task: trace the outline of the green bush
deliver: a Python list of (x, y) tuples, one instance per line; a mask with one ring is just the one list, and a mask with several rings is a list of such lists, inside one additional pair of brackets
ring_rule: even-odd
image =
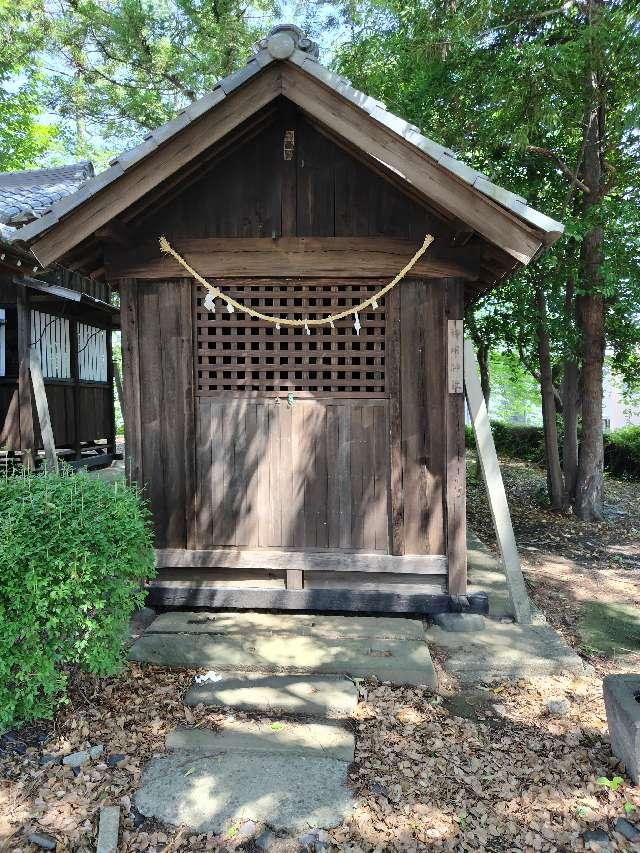
[(98, 675), (115, 674), (122, 663), (122, 645), (131, 613), (144, 602), (141, 581), (153, 575), (154, 558), (151, 540), (148, 510), (133, 490), (119, 483), (113, 486), (83, 473), (64, 472), (59, 475), (48, 474), (11, 476), (0, 480), (0, 733), (9, 726), (52, 715), (59, 701), (64, 700), (69, 669), (74, 666)]
[[(529, 461), (539, 464), (543, 464), (545, 459), (544, 434), (540, 427), (505, 424), (497, 421), (491, 421), (491, 427), (497, 453), (507, 457)], [(475, 448), (475, 439), (472, 426), (465, 426), (466, 447)]]
[[(503, 456), (544, 465), (545, 461), (545, 452), (544, 433), (542, 427), (526, 426), (507, 424), (493, 421), (491, 426), (497, 453)], [(604, 439), (604, 458), (605, 470), (609, 473), (628, 478), (640, 478), (640, 426), (630, 426), (605, 434)], [(475, 448), (475, 440), (472, 427), (465, 426), (466, 447)], [(561, 428), (559, 428), (559, 440), (562, 440)]]
[(604, 449), (605, 469), (611, 473), (625, 477), (640, 478), (640, 426), (630, 426), (605, 434)]

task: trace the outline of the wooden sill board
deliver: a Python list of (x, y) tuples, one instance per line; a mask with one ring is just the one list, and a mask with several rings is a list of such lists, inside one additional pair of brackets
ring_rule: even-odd
[(413, 555), (395, 556), (378, 553), (331, 551), (289, 551), (265, 549), (257, 550), (227, 549), (196, 550), (182, 549), (157, 549), (156, 554), (156, 567), (161, 568), (193, 568), (284, 571), (299, 570), (305, 572), (327, 571), (427, 575), (442, 575), (447, 573), (447, 558), (443, 555)]

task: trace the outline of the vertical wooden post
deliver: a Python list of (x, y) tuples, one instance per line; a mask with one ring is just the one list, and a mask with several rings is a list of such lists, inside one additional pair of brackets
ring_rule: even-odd
[[(114, 378), (117, 397), (122, 417), (124, 423), (124, 401), (122, 379), (119, 365), (114, 361), (113, 368), (114, 366)], [(127, 450), (126, 449), (126, 423), (124, 425), (125, 444), (124, 449), (123, 458), (126, 459)]]
[(481, 467), (497, 540), (501, 554), (514, 613), (517, 622), (523, 624), (531, 624), (531, 607), (522, 572), (507, 501), (480, 381), (476, 357), (471, 342), (467, 340), (464, 344), (464, 379), (467, 402), (473, 426), (478, 457)]
[(35, 466), (35, 446), (30, 371), (30, 355), (31, 333), (30, 310), (28, 290), (19, 285), (16, 289), (17, 306), (18, 357), (19, 361), (18, 388), (20, 448), (23, 466), (28, 470), (33, 470)]
[(446, 543), (448, 562), (448, 591), (451, 596), (464, 596), (467, 591), (466, 497), (465, 439), (464, 430), (463, 342), (463, 322), (464, 302), (463, 281), (455, 279), (447, 279), (446, 284), (445, 338), (446, 342), (445, 429), (446, 463), (446, 522)]
[(116, 431), (115, 412), (114, 389), (114, 370), (112, 344), (112, 336), (113, 332), (110, 318), (106, 330), (106, 335), (107, 379), (109, 387), (109, 431), (107, 439), (107, 451), (115, 454), (116, 448)]
[(389, 449), (388, 515), (389, 523), (389, 548), (391, 555), (404, 555), (404, 506), (403, 502), (402, 467), (401, 395), (400, 301), (400, 291), (397, 287), (392, 289), (386, 297), (385, 370), (386, 390), (389, 395), (388, 407)]
[(124, 381), (124, 407), (123, 414), (126, 431), (126, 445), (125, 470), (129, 482), (137, 482), (141, 489), (143, 484), (141, 422), (140, 377), (139, 343), (138, 330), (138, 306), (137, 285), (135, 279), (121, 279), (120, 284), (122, 350)]
[(81, 459), (80, 407), (79, 367), (78, 350), (78, 321), (74, 318), (70, 318), (69, 322), (70, 334), (70, 370), (73, 387), (72, 391), (73, 397), (74, 446), (74, 453), (76, 461)]

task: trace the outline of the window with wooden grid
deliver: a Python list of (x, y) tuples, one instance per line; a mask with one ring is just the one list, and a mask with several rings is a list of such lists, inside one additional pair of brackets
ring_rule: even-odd
[[(379, 396), (385, 392), (385, 308), (383, 299), (376, 310), (369, 309), (360, 316), (361, 328), (359, 336), (355, 333), (353, 316), (337, 321), (333, 330), (330, 326), (311, 327), (309, 336), (303, 327), (275, 326), (240, 312), (228, 313), (224, 302), (218, 299), (215, 314), (210, 314), (203, 305), (206, 290), (197, 284), (196, 295), (196, 354), (198, 395), (215, 395), (227, 392), (302, 393)], [(223, 290), (238, 301), (263, 313), (298, 319), (313, 319), (337, 313), (362, 302), (380, 289), (380, 282), (368, 280), (338, 283), (334, 280), (278, 280), (226, 281)]]

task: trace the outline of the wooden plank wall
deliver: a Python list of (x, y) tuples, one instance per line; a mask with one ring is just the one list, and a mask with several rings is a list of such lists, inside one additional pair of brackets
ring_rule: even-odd
[(158, 547), (191, 547), (188, 532), (193, 529), (195, 440), (194, 436), (193, 349), (191, 284), (180, 280), (169, 282), (146, 282), (140, 287), (132, 280), (123, 280), (120, 284), (123, 345), (125, 422), (127, 426), (127, 469), (145, 492), (154, 513), (156, 543)]
[(437, 235), (449, 232), (443, 222), (335, 144), (298, 114), (295, 120), (295, 147), (293, 161), (283, 161), (283, 135), (292, 123), (288, 116), (277, 120), (254, 138), (234, 149), (182, 190), (171, 197), (168, 203), (155, 209), (136, 229), (137, 240), (157, 240), (162, 233), (179, 244), (181, 238), (298, 236), (329, 237), (364, 237), (383, 236), (421, 242), (427, 232)]
[[(395, 426), (395, 441), (400, 441), (402, 469), (402, 527), (396, 518), (394, 522), (397, 553), (445, 554), (444, 520), (445, 436), (444, 401), (446, 377), (445, 370), (444, 312), (446, 288), (440, 280), (407, 279), (399, 288), (399, 366), (398, 391), (400, 424)], [(395, 458), (390, 477), (398, 479), (397, 462)]]
[(387, 400), (299, 399), (290, 408), (285, 400), (200, 397), (197, 402), (197, 472), (196, 547), (202, 549), (228, 546), (248, 548), (266, 547), (387, 551)]

